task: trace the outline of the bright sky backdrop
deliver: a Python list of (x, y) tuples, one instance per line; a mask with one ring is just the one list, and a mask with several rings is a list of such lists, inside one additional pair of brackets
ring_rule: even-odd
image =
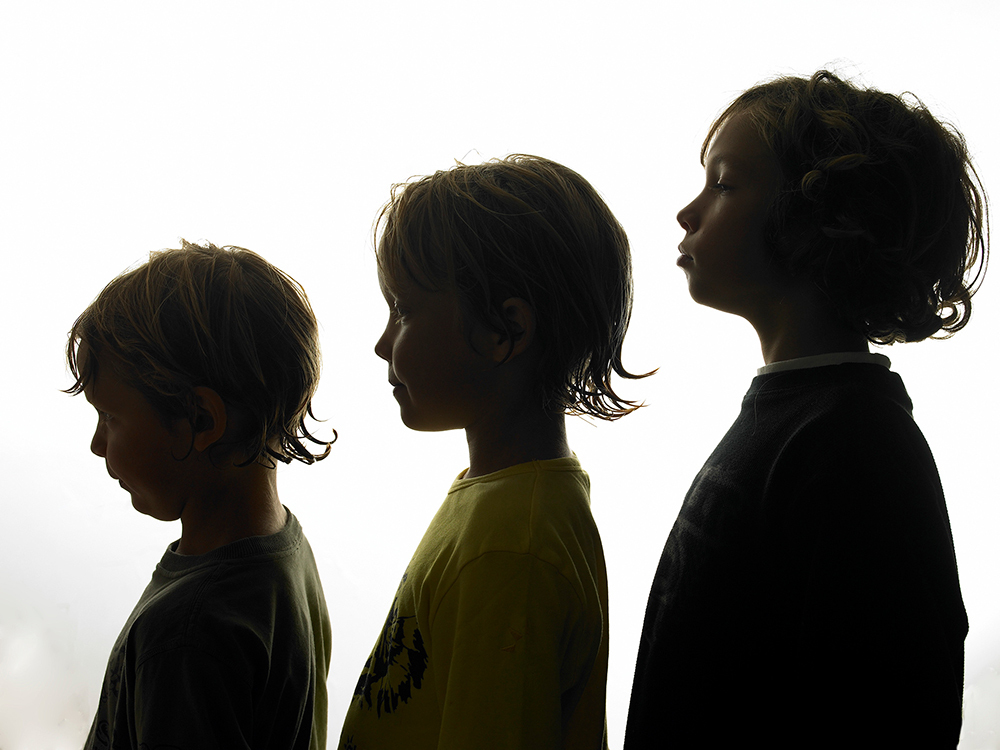
[[(306, 285), (321, 323), (325, 370), (315, 410), (341, 433), (331, 457), (318, 466), (280, 468), (281, 497), (302, 521), (318, 558), (333, 618), (335, 647), (330, 674), (330, 733), (333, 738), (407, 562), (452, 479), (467, 464), (462, 434), (412, 434), (401, 425), (382, 362), (371, 352), (387, 314), (374, 273), (370, 226), (392, 183), (454, 165), (519, 152), (544, 155), (578, 170), (598, 188), (629, 232), (634, 254), (636, 303), (624, 361), (633, 371), (660, 367), (658, 376), (620, 389), (650, 406), (616, 424), (570, 423), (571, 444), (592, 475), (594, 514), (602, 530), (610, 578), (612, 635), (608, 712), (612, 748), (622, 742), (636, 647), (651, 576), (684, 494), (696, 471), (735, 417), (761, 355), (747, 323), (691, 303), (675, 260), (682, 233), (673, 217), (701, 187), (698, 147), (712, 118), (742, 89), (776, 74), (809, 74), (822, 66), (890, 92), (912, 91), (965, 134), (987, 188), (1000, 184), (995, 67), (999, 6), (992, 2), (896, 2), (845, 0), (839, 3), (508, 0), (502, 3), (428, 2), (86, 2), (6, 2), (0, 11), (0, 244), (3, 254), (3, 360), (0, 374), (8, 427), (0, 433), (4, 473), (0, 535), (0, 746), (6, 750), (79, 748), (91, 723), (110, 647), (165, 547), (180, 529), (139, 515), (88, 448), (96, 415), (86, 403), (58, 392), (69, 385), (63, 359), (64, 333), (110, 278), (182, 237), (253, 248)], [(947, 495), (971, 628), (967, 643), (965, 750), (998, 746), (1000, 637), (997, 394), (998, 280), (987, 277), (970, 326), (954, 339), (886, 350), (914, 398), (916, 416), (934, 450)]]

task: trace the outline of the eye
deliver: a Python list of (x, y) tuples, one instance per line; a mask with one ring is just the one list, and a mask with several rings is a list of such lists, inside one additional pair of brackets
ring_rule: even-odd
[(711, 187), (718, 192), (729, 192), (732, 188), (727, 184), (721, 182), (717, 182)]
[(112, 420), (112, 415), (104, 411), (98, 410), (99, 422), (106, 423)]

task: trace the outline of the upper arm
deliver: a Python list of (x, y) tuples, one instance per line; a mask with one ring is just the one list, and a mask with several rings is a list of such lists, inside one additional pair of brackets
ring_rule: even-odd
[(254, 703), (251, 685), (244, 680), (235, 667), (194, 647), (180, 647), (155, 654), (137, 667), (134, 689), (135, 734), (139, 743), (154, 747), (175, 747), (181, 750), (200, 748), (250, 748), (253, 735)]
[(562, 747), (564, 724), (564, 696), (587, 680), (601, 643), (600, 611), (595, 622), (571, 582), (551, 565), (529, 554), (490, 552), (468, 563), (443, 597), (431, 622), (431, 660), (439, 672), (438, 687), (442, 718), (440, 747)]
[(944, 500), (933, 459), (922, 436), (907, 415), (890, 411), (847, 415), (815, 427), (792, 442), (775, 471), (775, 491), (781, 500), (774, 516), (778, 541), (775, 562), (786, 587), (789, 643), (796, 672), (788, 678), (811, 687), (802, 694), (803, 717), (813, 716), (817, 722), (835, 720), (846, 730), (871, 722), (899, 741), (904, 724), (924, 738), (937, 731), (957, 733), (961, 707), (963, 642), (967, 627)]

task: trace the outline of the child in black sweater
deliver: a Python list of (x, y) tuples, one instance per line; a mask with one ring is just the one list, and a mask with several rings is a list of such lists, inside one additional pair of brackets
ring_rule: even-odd
[(678, 257), (694, 301), (746, 318), (759, 335), (765, 363), (752, 383), (735, 423), (695, 478), (666, 544), (652, 587), (640, 644), (624, 747), (956, 747), (961, 723), (964, 639), (968, 629), (943, 493), (931, 452), (911, 415), (912, 403), (885, 356), (869, 353), (868, 342), (886, 344), (950, 335), (965, 326), (986, 258), (986, 203), (961, 136), (932, 117), (920, 102), (857, 87), (821, 70), (809, 79), (782, 78), (745, 91), (714, 123), (701, 150), (707, 186), (677, 217), (686, 234)]

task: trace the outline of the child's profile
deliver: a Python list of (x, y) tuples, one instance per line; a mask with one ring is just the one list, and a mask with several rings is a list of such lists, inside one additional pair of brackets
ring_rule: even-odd
[(544, 158), (516, 155), (480, 165), (461, 165), (395, 188), (381, 216), (377, 249), (378, 281), (389, 308), (388, 322), (374, 350), (387, 364), (387, 378), (405, 425), (416, 430), (465, 430), (469, 449), (469, 467), (457, 476), (404, 573), (383, 629), (361, 675), (341, 733), (341, 748), (355, 750), (402, 745), (412, 748), (604, 747), (608, 641), (607, 579), (600, 537), (590, 511), (589, 479), (567, 443), (565, 413), (615, 420), (638, 407), (615, 391), (611, 375), (635, 378), (622, 364), (621, 351), (631, 312), (631, 260), (626, 235), (595, 189), (576, 172)]
[(972, 296), (986, 265), (986, 201), (961, 134), (934, 117), (920, 101), (858, 86), (823, 70), (808, 78), (786, 77), (756, 85), (739, 96), (712, 124), (701, 151), (706, 184), (676, 216), (684, 233), (677, 263), (686, 275), (692, 300), (750, 321), (759, 339), (763, 360), (732, 426), (694, 479), (665, 545), (650, 593), (635, 671), (625, 748), (670, 747), (955, 747), (962, 719), (963, 645), (968, 628), (944, 495), (931, 452), (912, 416), (913, 404), (887, 357), (868, 346), (951, 336), (968, 324)]
[(278, 499), (275, 461), (312, 463), (327, 456), (332, 442), (319, 441), (305, 428), (320, 370), (316, 320), (302, 287), (251, 250), (184, 243), (180, 249), (152, 253), (146, 263), (112, 280), (75, 322), (69, 334), (67, 360), (75, 381), (67, 392), (84, 395), (98, 413), (91, 447), (139, 512), (164, 521), (181, 520), (181, 537), (168, 547), (112, 649), (96, 714), (85, 747), (249, 747), (325, 748), (327, 683), (331, 641), (329, 617), (315, 560), (297, 519)]

